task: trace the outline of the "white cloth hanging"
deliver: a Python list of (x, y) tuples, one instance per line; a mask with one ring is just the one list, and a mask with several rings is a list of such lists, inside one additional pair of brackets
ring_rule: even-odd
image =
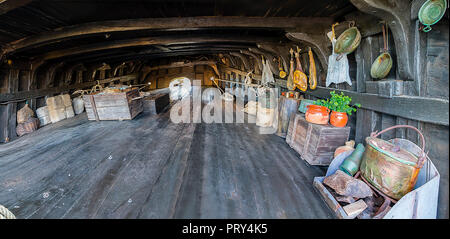
[(350, 86), (352, 85), (351, 80), (349, 74), (349, 66), (347, 56), (345, 53), (339, 61), (335, 60), (338, 56), (339, 55), (334, 52), (334, 48), (336, 41), (333, 37), (332, 42), (332, 54), (329, 56), (328, 67), (327, 75), (326, 80), (326, 87), (327, 87), (332, 83), (338, 84), (340, 83), (347, 82)]
[(271, 83), (275, 82), (274, 79), (273, 74), (270, 69), (269, 64), (267, 60), (263, 60), (263, 70), (262, 74), (261, 85), (268, 85), (266, 84)]

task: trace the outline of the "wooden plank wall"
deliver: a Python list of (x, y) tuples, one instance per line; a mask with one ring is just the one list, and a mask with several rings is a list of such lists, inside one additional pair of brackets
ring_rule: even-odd
[(215, 74), (212, 68), (206, 65), (196, 65), (194, 66), (182, 67), (178, 67), (174, 68), (153, 70), (146, 75), (141, 83), (146, 83), (151, 82), (149, 89), (156, 89), (167, 88), (172, 80), (179, 77), (184, 77), (188, 78), (192, 80), (200, 80), (203, 86), (212, 86), (213, 82), (209, 78), (216, 75)]
[[(449, 144), (449, 124), (443, 125), (433, 124), (388, 114), (381, 111), (375, 111), (362, 108), (357, 111), (356, 115), (352, 115), (349, 120), (349, 124), (352, 128), (350, 138), (355, 139), (356, 143), (361, 143), (371, 132), (380, 130), (399, 124), (411, 125), (421, 130), (425, 137), (426, 143), (426, 150), (441, 174), (438, 217), (443, 218), (449, 218), (448, 200), (449, 196)], [(415, 81), (400, 81), (401, 88), (393, 91), (393, 95), (407, 95), (448, 100), (449, 96), (449, 52), (449, 38), (448, 21), (444, 19), (434, 26), (432, 31), (427, 34), (421, 32), (417, 33), (416, 42), (415, 59), (416, 77)], [(397, 80), (395, 46), (391, 37), (389, 43), (391, 56), (393, 56), (394, 62), (393, 68), (385, 80), (375, 81), (370, 78), (370, 68), (372, 63), (379, 54), (383, 43), (381, 33), (363, 38), (360, 45), (355, 52), (348, 56), (353, 86), (349, 86), (345, 83), (337, 86), (333, 84), (330, 88), (343, 89), (363, 93), (380, 94), (383, 82)], [(382, 139), (390, 139), (396, 137), (405, 138), (419, 145), (419, 136), (415, 131), (408, 129), (396, 129), (381, 135)], [(307, 95), (307, 99), (318, 99), (312, 95)], [(418, 104), (418, 110), (422, 107)]]
[[(41, 65), (36, 71), (31, 70), (31, 65), (25, 62), (13, 61), (11, 65), (3, 64), (0, 69), (0, 96), (10, 95), (14, 99), (0, 102), (0, 143), (5, 143), (13, 140), (17, 138), (16, 129), (16, 112), (20, 109), (28, 102), (29, 106), (34, 110), (45, 105), (45, 98), (64, 93), (70, 93), (77, 89), (89, 89), (94, 85), (97, 80), (102, 80), (111, 75), (111, 70), (100, 70), (93, 80), (91, 76), (93, 72), (78, 69), (72, 72), (67, 71), (70, 68), (63, 68), (64, 65), (59, 63)], [(116, 75), (118, 79), (115, 83), (121, 82), (120, 77), (130, 73), (126, 66)], [(73, 74), (76, 78), (72, 81), (65, 81), (67, 74)], [(131, 80), (121, 83), (128, 84), (132, 84)], [(100, 84), (104, 87), (111, 83)]]

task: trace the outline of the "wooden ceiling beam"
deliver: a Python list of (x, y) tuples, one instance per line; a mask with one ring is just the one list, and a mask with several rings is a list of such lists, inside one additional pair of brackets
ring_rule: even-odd
[(31, 0), (0, 0), (0, 15), (4, 14), (10, 11), (23, 6), (33, 1)]
[(205, 49), (182, 51), (163, 52), (159, 53), (146, 53), (138, 54), (120, 55), (103, 58), (94, 58), (83, 61), (87, 63), (90, 62), (113, 62), (133, 60), (142, 59), (153, 59), (169, 57), (178, 56), (185, 56), (194, 55), (207, 54), (228, 53), (234, 51), (238, 52), (239, 50), (235, 49), (219, 48), (213, 48), (209, 49)]
[(137, 51), (126, 51), (124, 50), (119, 52), (115, 51), (110, 54), (109, 52), (87, 54), (85, 55), (74, 57), (67, 58), (67, 62), (82, 62), (91, 60), (103, 60), (116, 59), (122, 57), (127, 57), (127, 58), (135, 56), (146, 55), (158, 54), (160, 55), (179, 52), (195, 51), (202, 50), (210, 50), (231, 51), (229, 52), (237, 51), (237, 52), (241, 49), (246, 49), (246, 46), (242, 46), (242, 48), (229, 47), (222, 45), (213, 46), (207, 45), (209, 46), (201, 46), (182, 48), (178, 49), (174, 49), (170, 51), (166, 51), (157, 49), (148, 49)]
[(315, 32), (319, 29), (325, 29), (331, 25), (333, 20), (332, 18), (318, 17), (253, 17), (231, 16), (206, 16), (204, 17), (166, 18), (155, 18), (133, 19), (93, 22), (65, 27), (33, 36), (20, 39), (10, 43), (2, 49), (3, 54), (8, 54), (20, 49), (39, 45), (40, 46), (68, 39), (96, 34), (144, 30), (163, 30), (161, 29), (174, 30), (178, 29), (187, 30), (192, 30), (208, 28), (249, 28), (272, 29), (282, 29), (291, 31), (311, 33)]
[[(209, 36), (197, 36), (193, 37), (151, 37), (132, 39), (100, 43), (66, 49), (62, 50), (58, 50), (46, 53), (43, 55), (35, 58), (42, 60), (50, 60), (63, 57), (80, 54), (93, 52), (98, 51), (141, 46), (163, 45), (167, 46), (173, 44), (186, 44), (193, 43), (191, 44), (202, 43), (219, 43), (219, 45), (225, 42), (245, 43), (254, 42), (257, 40), (261, 42), (261, 38), (256, 39), (255, 37), (241, 36), (242, 37), (230, 36), (223, 36), (219, 37)], [(274, 42), (275, 40), (272, 38), (266, 38), (265, 40)]]

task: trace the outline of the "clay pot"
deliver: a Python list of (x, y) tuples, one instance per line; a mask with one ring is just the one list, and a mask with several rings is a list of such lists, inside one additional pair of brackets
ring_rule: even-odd
[(336, 149), (334, 153), (334, 158), (335, 158), (340, 154), (344, 152), (349, 151), (354, 149), (355, 141), (353, 140), (349, 140), (351, 141), (347, 141), (344, 146), (341, 146)]
[(338, 112), (332, 111), (331, 115), (330, 116), (330, 121), (331, 125), (332, 125), (336, 127), (345, 127), (348, 121), (348, 118), (347, 113), (342, 112)]
[(318, 124), (328, 124), (330, 110), (327, 107), (315, 105), (308, 105), (307, 108), (307, 110), (305, 114), (305, 118), (307, 122)]

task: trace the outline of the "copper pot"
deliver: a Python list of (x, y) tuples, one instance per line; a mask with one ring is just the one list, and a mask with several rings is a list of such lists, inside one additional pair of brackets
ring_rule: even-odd
[(326, 107), (317, 105), (309, 105), (308, 104), (307, 109), (305, 116), (306, 121), (317, 124), (328, 124), (330, 110)]
[[(413, 189), (416, 183), (418, 174), (426, 159), (426, 155), (424, 150), (425, 144), (424, 138), (421, 132), (415, 127), (407, 125), (398, 125), (386, 129), (378, 133), (374, 132), (368, 137), (366, 139), (367, 146), (362, 159), (360, 169), (362, 177), (367, 180), (370, 184), (383, 193), (394, 200), (398, 200)], [(399, 127), (404, 127), (412, 129), (419, 133), (422, 143), (421, 151), (418, 156), (404, 148), (390, 142), (377, 138), (376, 137), (382, 133)]]
[(339, 112), (333, 111), (332, 112), (330, 116), (330, 124), (336, 127), (345, 127), (348, 121), (348, 118), (347, 113), (343, 112)]

